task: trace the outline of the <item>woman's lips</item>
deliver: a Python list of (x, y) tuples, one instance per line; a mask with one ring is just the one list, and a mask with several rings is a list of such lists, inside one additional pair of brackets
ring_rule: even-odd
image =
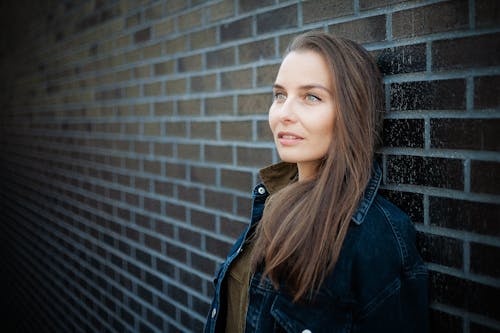
[(288, 132), (279, 132), (277, 138), (278, 136), (278, 141), (281, 145), (286, 146), (291, 146), (300, 143), (303, 139), (304, 138), (296, 134)]

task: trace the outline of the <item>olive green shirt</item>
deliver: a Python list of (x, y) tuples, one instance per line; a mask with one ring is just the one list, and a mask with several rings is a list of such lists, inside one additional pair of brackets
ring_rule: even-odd
[[(248, 301), (248, 290), (252, 272), (250, 263), (253, 243), (248, 241), (248, 236), (243, 245), (242, 251), (238, 256), (231, 264), (228, 271), (227, 286), (227, 312), (225, 332), (232, 333), (243, 333), (245, 329), (246, 316)], [(297, 180), (297, 169), (296, 164), (282, 162), (260, 170), (260, 176), (266, 188), (271, 195), (293, 182)]]

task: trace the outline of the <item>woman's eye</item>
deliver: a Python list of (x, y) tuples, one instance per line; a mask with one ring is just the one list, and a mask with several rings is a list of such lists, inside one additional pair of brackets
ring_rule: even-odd
[(274, 92), (274, 100), (277, 101), (284, 101), (286, 98), (285, 94), (284, 94), (280, 92), (276, 92), (275, 94)]
[(316, 102), (320, 101), (320, 97), (319, 99), (317, 96), (309, 94), (306, 95), (306, 100), (310, 102)]

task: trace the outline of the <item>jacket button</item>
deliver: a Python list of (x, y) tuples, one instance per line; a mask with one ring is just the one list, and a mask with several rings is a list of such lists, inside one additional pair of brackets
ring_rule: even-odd
[(217, 312), (216, 308), (213, 308), (213, 309), (211, 313), (211, 318), (215, 318)]
[(265, 188), (263, 187), (259, 187), (257, 190), (260, 195), (261, 193), (261, 195), (265, 193)]
[(304, 333), (312, 333), (311, 330), (307, 329), (305, 329), (301, 332)]

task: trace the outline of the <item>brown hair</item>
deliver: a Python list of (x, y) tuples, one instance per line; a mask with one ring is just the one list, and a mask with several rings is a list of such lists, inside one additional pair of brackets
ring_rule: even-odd
[(252, 257), (252, 270), (256, 270), (259, 264), (263, 264), (263, 278), (268, 275), (276, 289), (282, 282), (297, 301), (307, 294), (318, 290), (328, 273), (332, 271), (338, 258), (350, 221), (358, 205), (371, 174), (374, 153), (382, 117), (382, 90), (381, 77), (375, 61), (364, 48), (352, 41), (316, 31), (303, 34), (295, 38), (286, 52), (314, 51), (323, 56), (331, 70), (334, 100), (336, 112), (333, 127), (333, 139), (314, 179), (291, 184), (270, 197), (261, 221), (256, 229), (254, 251)]

